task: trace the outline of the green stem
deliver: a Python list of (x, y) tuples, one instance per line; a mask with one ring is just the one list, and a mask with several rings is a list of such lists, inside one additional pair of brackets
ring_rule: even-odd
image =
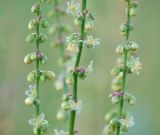
[[(39, 67), (40, 63), (39, 59), (37, 59), (36, 62), (36, 68), (37, 74), (36, 85), (37, 97), (38, 101), (40, 98), (39, 89), (40, 75), (40, 65)], [(36, 29), (37, 38), (36, 41), (36, 51), (39, 52), (39, 39), (40, 30), (39, 26), (40, 27), (38, 22)], [(40, 107), (39, 103), (37, 104), (36, 105), (36, 112), (37, 118), (39, 116), (40, 112)], [(41, 132), (39, 128), (37, 130), (37, 135), (41, 135)], [(37, 15), (38, 18), (40, 16), (40, 12), (38, 12)]]
[[(124, 64), (123, 79), (123, 84), (122, 89), (123, 87), (123, 92), (125, 92), (126, 83), (127, 71), (127, 65), (128, 53), (129, 52), (125, 51), (124, 58)], [(126, 42), (128, 42), (129, 38), (130, 31), (129, 26), (130, 28), (130, 23), (131, 19), (129, 13), (130, 4), (131, 4), (130, 0), (128, 0), (128, 5), (127, 18), (127, 22), (128, 28), (126, 34)], [(121, 115), (122, 117), (124, 103), (123, 96), (121, 98), (119, 110), (119, 117), (118, 115), (119, 119), (121, 119)], [(116, 135), (119, 135), (120, 134), (120, 130), (121, 126), (119, 123), (117, 126)]]
[[(85, 12), (86, 8), (87, 0), (82, 0), (82, 11), (83, 15), (82, 18), (81, 31), (80, 35), (82, 40), (82, 42), (80, 42), (79, 47), (79, 51), (77, 55), (75, 64), (74, 69), (76, 69), (79, 65), (82, 52), (83, 46), (83, 42), (85, 34), (85, 24), (86, 16), (84, 12)], [(74, 127), (75, 123), (76, 111), (72, 110), (74, 111), (71, 111), (70, 118), (69, 133), (69, 135), (74, 135)], [(73, 75), (73, 97), (75, 101), (76, 103), (77, 101), (77, 90), (78, 76), (75, 72)]]

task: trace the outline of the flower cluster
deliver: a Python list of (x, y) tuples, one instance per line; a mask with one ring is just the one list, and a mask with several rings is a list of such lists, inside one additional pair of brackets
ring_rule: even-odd
[(111, 87), (113, 91), (109, 96), (111, 99), (113, 104), (115, 104), (119, 105), (119, 109), (117, 110), (112, 111), (106, 115), (107, 124), (105, 127), (104, 131), (104, 135), (114, 135), (112, 134), (120, 135), (127, 134), (125, 133), (129, 130), (127, 129), (131, 127), (134, 125), (134, 120), (133, 116), (129, 113), (125, 112), (123, 109), (123, 107), (126, 102), (130, 105), (134, 105), (136, 102), (136, 97), (132, 94), (126, 92), (126, 76), (129, 74), (133, 73), (139, 75), (142, 68), (142, 64), (136, 54), (139, 49), (139, 45), (135, 42), (133, 42), (129, 41), (129, 35), (131, 30), (133, 30), (133, 26), (131, 23), (131, 18), (137, 14), (137, 6), (138, 4), (136, 0), (125, 0), (128, 6), (126, 10), (127, 16), (127, 20), (125, 23), (121, 24), (120, 29), (122, 34), (125, 38), (125, 41), (118, 45), (116, 49), (116, 53), (120, 56), (117, 61), (117, 65), (111, 70), (111, 74), (113, 77), (112, 83)]
[(36, 109), (36, 115), (33, 116), (33, 119), (29, 120), (29, 124), (33, 126), (34, 135), (35, 134), (40, 135), (40, 133), (44, 132), (47, 130), (48, 126), (48, 122), (49, 121), (45, 120), (44, 115), (42, 112), (40, 115), (39, 105), (40, 107), (40, 98), (39, 85), (40, 81), (42, 81), (51, 80), (55, 78), (55, 76), (54, 72), (45, 70), (44, 71), (40, 70), (40, 65), (42, 65), (46, 64), (48, 60), (47, 56), (40, 51), (40, 45), (46, 41), (47, 40), (47, 36), (39, 31), (41, 28), (45, 29), (49, 27), (48, 21), (43, 18), (41, 14), (41, 4), (49, 2), (49, 0), (41, 0), (32, 6), (31, 11), (35, 16), (35, 18), (30, 20), (28, 25), (28, 29), (29, 29), (31, 33), (27, 36), (26, 41), (29, 43), (36, 43), (36, 49), (35, 51), (30, 53), (25, 56), (24, 61), (25, 64), (30, 64), (34, 62), (36, 63), (36, 69), (30, 72), (27, 76), (27, 81), (33, 84), (28, 86), (30, 87), (29, 88), (25, 93), (26, 96), (25, 103), (28, 106), (34, 106)]
[(113, 110), (111, 111), (105, 115), (105, 120), (108, 124), (104, 127), (103, 134), (106, 135), (114, 135), (117, 127), (117, 125), (121, 125), (121, 133), (122, 135), (125, 134), (127, 134), (125, 133), (129, 130), (127, 129), (135, 125), (133, 116), (128, 112), (126, 113), (122, 113), (121, 117), (119, 120), (117, 110)]
[(29, 124), (33, 126), (33, 130), (34, 134), (38, 134), (37, 133), (38, 130), (36, 129), (40, 129), (42, 131), (40, 132), (45, 132), (47, 130), (48, 126), (48, 122), (45, 118), (45, 117), (44, 113), (42, 113), (37, 117), (38, 116), (33, 116), (33, 119), (30, 119), (28, 122)]
[(80, 100), (78, 100), (75, 102), (72, 95), (70, 94), (64, 94), (63, 97), (61, 105), (61, 107), (63, 110), (67, 110), (68, 112), (68, 110), (72, 111), (73, 110), (79, 113), (82, 107), (82, 101)]
[(67, 75), (66, 82), (68, 85), (72, 85), (73, 83), (73, 74), (76, 73), (77, 74), (79, 78), (83, 80), (87, 78), (87, 76), (93, 72), (93, 61), (91, 61), (87, 67), (77, 67), (74, 69), (70, 69)]
[(74, 130), (75, 116), (76, 113), (80, 111), (82, 102), (79, 99), (78, 101), (77, 88), (78, 79), (83, 79), (83, 80), (87, 78), (88, 74), (93, 72), (93, 62), (92, 60), (88, 66), (89, 67), (80, 66), (81, 55), (82, 53), (83, 47), (91, 48), (95, 48), (96, 46), (100, 44), (99, 38), (96, 38), (90, 34), (88, 33), (91, 32), (93, 30), (94, 26), (95, 18), (91, 12), (87, 9), (87, 2), (86, 0), (82, 0), (82, 11), (81, 9), (81, 5), (78, 1), (74, 0), (68, 0), (67, 2), (67, 6), (66, 13), (71, 14), (74, 18), (74, 24), (79, 27), (80, 27), (80, 34), (79, 32), (75, 32), (67, 37), (66, 36), (66, 40), (67, 44), (66, 49), (73, 57), (75, 61), (74, 62), (74, 67), (71, 67), (68, 72), (66, 80), (66, 84), (73, 85), (73, 89), (72, 94), (69, 99), (70, 100), (65, 101), (62, 103), (62, 107), (65, 109), (69, 109), (71, 113), (70, 118), (70, 127), (69, 134), (72, 135), (73, 135), (75, 131)]

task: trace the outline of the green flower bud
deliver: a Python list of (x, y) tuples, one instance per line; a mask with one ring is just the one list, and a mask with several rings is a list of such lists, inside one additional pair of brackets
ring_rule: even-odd
[(31, 11), (33, 13), (39, 13), (40, 11), (40, 5), (38, 4), (36, 4), (32, 6)]
[(47, 20), (43, 19), (42, 18), (40, 25), (41, 23), (41, 27), (44, 28), (48, 28), (49, 26), (49, 24)]
[(27, 80), (28, 82), (32, 82), (35, 81), (36, 78), (35, 71), (30, 72), (27, 76)]
[(136, 103), (136, 97), (132, 95), (130, 95), (128, 100), (128, 104), (131, 105), (135, 105)]
[(25, 100), (25, 104), (28, 106), (30, 106), (34, 104), (34, 98), (32, 97), (27, 97)]
[(113, 76), (118, 76), (120, 72), (121, 72), (119, 67), (117, 66), (113, 68), (112, 67), (111, 74)]
[(26, 57), (25, 55), (24, 62), (26, 64), (31, 64), (32, 62), (31, 58), (30, 60), (30, 55), (29, 53)]
[(66, 78), (66, 84), (71, 85), (73, 84), (73, 78), (69, 77), (71, 78)]
[(121, 45), (118, 45), (116, 49), (116, 53), (121, 55), (125, 53), (125, 49), (124, 45), (120, 44)]
[(137, 43), (133, 42), (131, 42), (131, 49), (132, 51), (136, 51), (139, 50), (139, 45)]
[(51, 71), (45, 71), (45, 73), (44, 73), (47, 79), (49, 80), (53, 80), (55, 77), (55, 73)]
[(29, 43), (33, 43), (36, 39), (36, 33), (32, 33), (28, 35), (26, 39), (26, 42)]
[(118, 96), (113, 96), (112, 99), (112, 103), (114, 104), (118, 104), (120, 101)]
[(64, 101), (68, 101), (70, 96), (71, 95), (65, 94), (62, 96), (62, 100)]
[(40, 43), (44, 43), (47, 39), (47, 36), (45, 34), (41, 33), (39, 35), (39, 39)]
[(114, 135), (115, 129), (115, 128), (110, 125), (106, 125), (103, 130), (103, 135)]
[(29, 22), (28, 27), (29, 30), (34, 30), (36, 27), (37, 23), (35, 19), (33, 19)]
[(120, 28), (121, 32), (126, 32), (128, 28), (127, 24), (125, 23), (124, 23), (120, 25)]
[(61, 108), (64, 110), (69, 110), (69, 107), (67, 102), (62, 102), (61, 104)]
[(116, 127), (119, 122), (118, 118), (113, 118), (110, 122), (111, 126)]
[(45, 82), (46, 80), (46, 78), (44, 74), (42, 73), (40, 76), (40, 80), (41, 82)]
[(76, 18), (74, 19), (74, 23), (76, 26), (80, 26), (81, 24), (81, 22), (82, 18)]
[(33, 62), (34, 61), (37, 59), (37, 56), (35, 52), (33, 53), (31, 53), (30, 58)]
[(131, 9), (130, 7), (129, 14), (131, 16), (136, 16), (138, 11), (137, 12), (137, 8), (133, 7)]
[(42, 65), (46, 64), (48, 61), (48, 60), (47, 56), (44, 55), (41, 60), (42, 61), (40, 61)]
[(117, 110), (115, 109), (113, 110), (109, 111), (111, 112), (106, 113), (105, 118), (106, 121), (108, 122), (113, 118), (117, 116)]

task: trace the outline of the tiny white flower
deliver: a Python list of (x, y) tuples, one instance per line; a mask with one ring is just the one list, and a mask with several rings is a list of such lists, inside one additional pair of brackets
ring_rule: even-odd
[(33, 105), (35, 98), (31, 97), (27, 97), (25, 100), (25, 104), (28, 106), (29, 106)]
[(88, 66), (86, 70), (87, 73), (91, 73), (95, 70), (93, 70), (93, 65), (94, 61), (92, 60)]
[(79, 113), (82, 107), (82, 102), (83, 101), (79, 100), (76, 102), (72, 99), (71, 98), (68, 102), (71, 110), (77, 111)]
[(84, 42), (85, 45), (89, 48), (93, 48), (100, 44), (99, 38), (94, 38), (94, 37), (90, 35), (91, 36), (87, 36), (87, 38)]
[(68, 45), (66, 49), (71, 52), (76, 53), (80, 52), (79, 51), (79, 48), (77, 47), (78, 46), (72, 43), (71, 43), (69, 44)]
[(28, 123), (33, 126), (34, 135), (35, 134), (37, 133), (37, 129), (38, 129), (48, 124), (48, 122), (49, 121), (45, 120), (45, 116), (44, 113), (41, 113), (37, 118), (33, 117), (35, 118), (29, 120)]
[(54, 131), (54, 135), (68, 135), (68, 132), (62, 131), (64, 130), (59, 130), (59, 132), (56, 128)]
[(129, 62), (129, 66), (131, 66), (131, 71), (136, 74), (139, 75), (140, 73), (141, 68), (142, 70), (142, 64), (139, 59), (141, 58), (137, 57), (135, 59), (132, 55)]
[(130, 115), (128, 116), (124, 119), (120, 119), (119, 121), (121, 124), (123, 126), (127, 128), (129, 128), (135, 125), (133, 116)]
[(80, 7), (80, 3), (75, 3), (74, 0), (70, 0), (72, 1), (68, 1), (67, 4), (67, 8), (66, 12), (69, 13), (70, 13), (74, 16), (76, 17), (80, 17), (81, 15)]
[(36, 97), (37, 96), (36, 89), (36, 85), (29, 85), (29, 89), (25, 91), (25, 95), (29, 97)]

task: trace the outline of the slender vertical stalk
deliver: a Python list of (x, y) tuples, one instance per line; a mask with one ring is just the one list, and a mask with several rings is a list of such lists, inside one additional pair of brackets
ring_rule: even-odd
[[(40, 62), (38, 58), (36, 61), (36, 70), (37, 74), (36, 85), (37, 97), (38, 101), (40, 97), (39, 88), (40, 74), (40, 68), (39, 70), (40, 66), (39, 68)], [(40, 31), (39, 27), (39, 23), (38, 22), (36, 29), (37, 38), (36, 41), (36, 51), (39, 52), (39, 35)], [(37, 118), (39, 116), (40, 112), (40, 104), (37, 104), (36, 107), (36, 112)], [(41, 135), (41, 132), (39, 128), (37, 130), (37, 135)], [(37, 17), (41, 16), (40, 15), (40, 12), (37, 12)], [(41, 3), (39, 0), (39, 5)]]
[[(85, 23), (86, 17), (84, 11), (85, 13), (86, 8), (87, 0), (82, 0), (82, 14), (83, 12), (81, 27), (81, 31), (80, 35), (82, 40), (79, 45), (79, 51), (77, 55), (75, 64), (74, 69), (76, 69), (79, 65), (81, 57), (83, 47), (83, 43), (85, 31)], [(69, 135), (74, 135), (74, 127), (75, 123), (76, 111), (72, 110), (70, 116), (70, 120), (69, 131)], [(75, 72), (73, 75), (73, 97), (75, 101), (76, 103), (77, 101), (77, 88), (78, 80), (78, 76)]]
[[(127, 59), (128, 53), (126, 50), (125, 52), (123, 60), (124, 58), (124, 64), (123, 79), (123, 84), (122, 89), (124, 93), (126, 88), (126, 84), (127, 70), (127, 61), (128, 57)], [(123, 112), (124, 101), (123, 100), (123, 95), (121, 98), (119, 110), (119, 118), (120, 120)], [(130, 4), (130, 0), (128, 0), (128, 4), (127, 17), (127, 26), (130, 26), (130, 17), (129, 12)], [(126, 43), (129, 39), (130, 29), (127, 29), (126, 36)], [(121, 125), (120, 124), (117, 126), (116, 135), (119, 135), (120, 133), (120, 129)]]

